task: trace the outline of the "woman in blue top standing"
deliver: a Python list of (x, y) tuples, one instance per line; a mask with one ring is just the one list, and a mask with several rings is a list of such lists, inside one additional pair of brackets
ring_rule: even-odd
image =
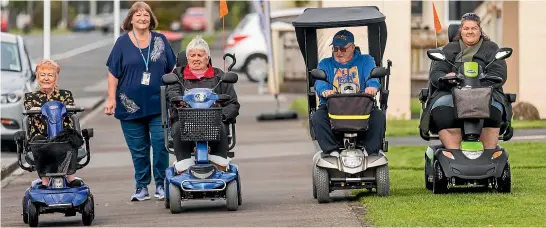
[(153, 149), (153, 175), (156, 186), (154, 195), (157, 199), (164, 200), (164, 179), (169, 160), (167, 151), (164, 144), (163, 130), (161, 125), (160, 94), (161, 78), (164, 74), (172, 72), (176, 63), (176, 57), (168, 41), (164, 35), (153, 31), (158, 25), (157, 20), (148, 4), (140, 1), (133, 4), (123, 22), (122, 27), (127, 32), (118, 38), (111, 52), (106, 64), (109, 70), (108, 79), (108, 96), (105, 111), (105, 115), (113, 115), (120, 120), (125, 139), (132, 156), (135, 171), (136, 191), (130, 200), (135, 201), (150, 200), (148, 186), (151, 181), (150, 152), (150, 145)]

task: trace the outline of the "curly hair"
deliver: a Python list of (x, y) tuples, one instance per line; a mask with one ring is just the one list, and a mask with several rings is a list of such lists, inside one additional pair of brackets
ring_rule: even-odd
[[(468, 20), (475, 21), (478, 25), (480, 29), (480, 34), (482, 35), (479, 37), (485, 41), (490, 41), (490, 37), (485, 34), (481, 26), (481, 20), (479, 16), (477, 14), (473, 13), (467, 13), (463, 15), (460, 22), (460, 26), (462, 27), (463, 23)], [(453, 39), (453, 41), (457, 41), (461, 39), (461, 28), (459, 28), (459, 31), (458, 31), (456, 36)]]

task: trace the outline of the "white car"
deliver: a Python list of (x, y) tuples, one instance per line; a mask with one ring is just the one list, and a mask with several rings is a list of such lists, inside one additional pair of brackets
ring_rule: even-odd
[[(267, 62), (267, 43), (261, 26), (259, 14), (257, 13), (248, 13), (228, 37), (227, 39), (225, 53), (231, 53), (235, 55), (236, 59), (236, 63), (233, 67), (234, 71), (244, 72), (251, 82), (258, 82), (263, 79), (267, 82), (267, 73), (268, 69)], [(272, 11), (270, 15), (270, 22), (272, 23), (280, 21), (290, 23), (300, 15), (306, 8), (291, 8)], [(226, 58), (226, 64), (231, 65), (231, 58)]]
[(33, 91), (35, 87), (35, 73), (28, 53), (21, 36), (7, 33), (1, 33), (1, 98), (0, 108), (1, 124), (0, 130), (1, 134), (2, 146), (12, 151), (16, 150), (14, 139), (15, 132), (22, 130), (22, 121), (23, 117), (22, 112), (24, 110), (23, 101), (25, 92)]

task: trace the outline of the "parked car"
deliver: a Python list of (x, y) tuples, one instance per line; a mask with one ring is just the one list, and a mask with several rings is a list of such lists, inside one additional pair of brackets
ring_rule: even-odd
[[(114, 14), (110, 12), (107, 16), (101, 17), (101, 21), (99, 26), (98, 24), (98, 26), (104, 35), (108, 34), (114, 31)], [(126, 16), (128, 15), (129, 9), (120, 9), (119, 19), (120, 21), (120, 27), (116, 29), (119, 29), (121, 33), (122, 31), (121, 26)]]
[[(258, 13), (249, 13), (241, 21), (229, 36), (227, 39), (225, 52), (235, 54), (237, 61), (233, 68), (233, 70), (245, 73), (250, 81), (255, 82), (259, 82), (262, 78), (267, 76), (268, 67), (267, 66), (267, 43), (261, 25), (260, 18)], [(305, 8), (291, 8), (272, 11), (270, 14), (270, 22), (272, 23), (280, 21), (290, 23), (301, 14), (302, 14)], [(267, 81), (266, 77), (263, 81)]]
[(201, 7), (189, 7), (185, 12), (181, 18), (181, 25), (183, 30), (186, 31), (205, 31), (207, 28), (207, 22), (208, 24), (207, 18), (205, 12), (205, 8)]
[(36, 76), (27, 49), (21, 36), (2, 32), (1, 35), (1, 86), (1, 101), (0, 106), (1, 128), (1, 138), (3, 147), (6, 146), (10, 150), (15, 151), (14, 134), (18, 131), (22, 130), (22, 112), (24, 109), (23, 103), (24, 93), (32, 91), (36, 88), (35, 80)]
[(0, 16), (1, 32), (7, 32), (8, 30), (8, 18), (2, 11), (2, 16)]
[(83, 32), (92, 31), (95, 29), (95, 26), (92, 19), (89, 15), (79, 14), (73, 22), (71, 27), (73, 32), (85, 31)]

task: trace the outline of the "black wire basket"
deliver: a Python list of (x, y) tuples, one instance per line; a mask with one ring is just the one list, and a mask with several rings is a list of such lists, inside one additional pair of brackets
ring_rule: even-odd
[(199, 109), (191, 108), (178, 108), (178, 115), (180, 123), (181, 141), (191, 141), (195, 142), (200, 141), (220, 141), (220, 131), (223, 126), (222, 119), (222, 108)]

